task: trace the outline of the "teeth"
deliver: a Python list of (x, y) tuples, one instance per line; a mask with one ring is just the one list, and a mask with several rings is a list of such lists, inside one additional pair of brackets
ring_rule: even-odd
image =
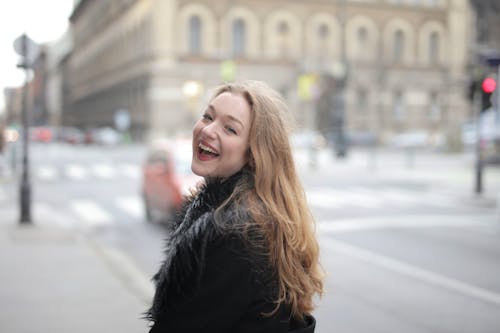
[(199, 144), (199, 147), (203, 150), (213, 154), (217, 155), (218, 153), (212, 149), (202, 144)]

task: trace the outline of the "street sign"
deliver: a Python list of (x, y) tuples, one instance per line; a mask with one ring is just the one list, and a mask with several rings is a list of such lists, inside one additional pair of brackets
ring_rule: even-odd
[(486, 59), (485, 59), (489, 66), (493, 67), (497, 67), (500, 66), (500, 55), (493, 55), (486, 57)]
[(120, 109), (115, 112), (114, 116), (114, 120), (116, 128), (120, 131), (125, 131), (129, 129), (131, 121), (131, 119), (129, 111), (125, 109)]
[(34, 63), (39, 53), (40, 48), (38, 44), (33, 41), (30, 37), (24, 34), (15, 39), (13, 45), (15, 52), (24, 58), (23, 65), (22, 67), (31, 67)]
[(220, 75), (223, 81), (225, 82), (229, 82), (234, 80), (236, 75), (237, 67), (236, 62), (232, 60), (226, 60), (221, 63), (220, 68)]

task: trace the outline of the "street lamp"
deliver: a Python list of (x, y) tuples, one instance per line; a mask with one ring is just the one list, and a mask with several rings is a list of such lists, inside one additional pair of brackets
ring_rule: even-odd
[(187, 107), (189, 111), (190, 115), (193, 119), (196, 119), (196, 114), (198, 106), (199, 101), (199, 97), (203, 94), (204, 88), (202, 83), (194, 80), (184, 82), (182, 89), (183, 94), (187, 101)]
[(31, 187), (29, 171), (29, 131), (28, 94), (28, 70), (32, 67), (38, 52), (38, 45), (25, 34), (23, 34), (14, 41), (14, 49), (21, 57), (21, 62), (16, 66), (25, 70), (25, 80), (23, 88), (22, 111), (22, 125), (23, 129), (22, 136), (22, 175), (20, 187), (20, 223), (31, 223)]

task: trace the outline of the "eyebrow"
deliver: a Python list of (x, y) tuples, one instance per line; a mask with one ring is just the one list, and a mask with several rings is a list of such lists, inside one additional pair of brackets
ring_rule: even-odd
[[(245, 127), (242, 121), (241, 121), (237, 118), (230, 114), (226, 114), (221, 116), (228, 118), (230, 118), (229, 119), (238, 123), (243, 127), (241, 128), (245, 128)], [(217, 111), (213, 105), (209, 104), (208, 107), (208, 109), (212, 110), (212, 111), (217, 113)]]

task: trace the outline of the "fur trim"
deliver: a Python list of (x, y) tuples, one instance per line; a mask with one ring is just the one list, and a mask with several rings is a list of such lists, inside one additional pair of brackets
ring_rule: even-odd
[[(225, 180), (217, 179), (209, 179), (200, 189), (198, 193), (188, 199), (182, 211), (178, 214), (166, 239), (165, 258), (159, 270), (153, 278), (156, 286), (156, 290), (152, 305), (145, 314), (145, 318), (155, 322), (165, 310), (171, 305), (173, 301), (191, 295), (199, 286), (205, 263), (207, 244), (217, 241), (217, 237), (227, 237), (236, 232), (237, 228), (232, 228), (230, 233), (215, 222), (214, 212), (225, 200), (229, 198), (238, 182), (246, 177), (241, 176), (247, 172), (241, 171)], [(229, 210), (223, 214), (223, 222), (237, 222), (232, 219), (236, 216), (241, 218), (242, 214)]]

